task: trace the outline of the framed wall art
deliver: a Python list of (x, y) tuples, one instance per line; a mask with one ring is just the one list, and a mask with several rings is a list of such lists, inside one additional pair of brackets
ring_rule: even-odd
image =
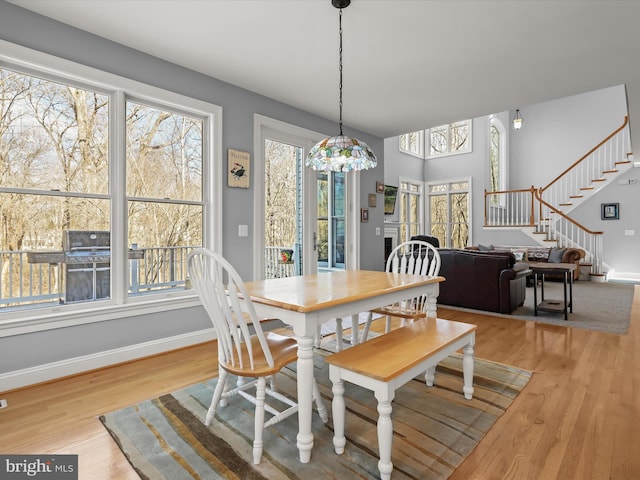
[(377, 202), (377, 198), (376, 194), (368, 194), (368, 207), (376, 207)]
[(602, 203), (601, 206), (601, 220), (619, 220), (619, 203)]
[(363, 223), (367, 223), (369, 219), (369, 212), (368, 208), (361, 208), (361, 222)]
[(376, 193), (383, 194), (384, 194), (385, 190), (385, 187), (384, 182), (378, 181), (376, 181)]
[(245, 188), (249, 188), (250, 182), (250, 153), (232, 149), (228, 149), (228, 187)]

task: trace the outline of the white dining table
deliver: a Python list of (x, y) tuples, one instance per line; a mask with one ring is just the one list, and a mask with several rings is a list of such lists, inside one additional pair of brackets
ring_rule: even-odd
[(246, 286), (253, 301), (257, 314), (264, 318), (278, 318), (293, 328), (298, 344), (297, 378), (298, 408), (298, 434), (296, 439), (301, 463), (306, 463), (310, 461), (313, 446), (312, 419), (313, 353), (314, 336), (319, 325), (331, 319), (351, 316), (425, 294), (427, 298), (427, 317), (437, 317), (437, 299), (439, 291), (439, 283), (445, 279), (439, 276), (424, 276), (361, 270), (347, 270), (248, 282)]

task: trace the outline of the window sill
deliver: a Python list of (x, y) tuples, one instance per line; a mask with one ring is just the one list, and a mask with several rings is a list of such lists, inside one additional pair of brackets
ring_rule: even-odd
[(125, 318), (192, 307), (202, 305), (196, 294), (170, 295), (163, 295), (157, 294), (141, 301), (137, 299), (126, 304), (120, 305), (111, 304), (102, 306), (82, 308), (71, 311), (60, 306), (56, 306), (34, 310), (32, 316), (14, 319), (0, 320), (0, 338), (5, 337), (79, 325)]

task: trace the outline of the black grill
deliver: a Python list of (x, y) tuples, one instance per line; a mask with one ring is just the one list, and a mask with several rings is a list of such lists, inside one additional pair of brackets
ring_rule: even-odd
[(63, 282), (61, 303), (68, 303), (108, 298), (110, 295), (110, 231), (91, 231), (65, 230), (63, 234), (62, 244), (64, 256), (64, 260), (61, 265)]

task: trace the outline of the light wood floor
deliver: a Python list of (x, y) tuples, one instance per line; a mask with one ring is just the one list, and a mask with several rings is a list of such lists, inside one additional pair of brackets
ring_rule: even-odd
[[(542, 480), (557, 479), (640, 479), (640, 287), (636, 285), (629, 334), (622, 336), (552, 326), (439, 308), (439, 317), (478, 324), (476, 356), (532, 370), (535, 374), (525, 389), (451, 478), (451, 480), (492, 479)], [(9, 407), (0, 411), (0, 453), (44, 454), (78, 454), (81, 480), (114, 480), (138, 478), (109, 435), (97, 420), (97, 416), (214, 376), (216, 372), (214, 344), (208, 343), (133, 362), (15, 391), (0, 393), (0, 398), (8, 399)]]

